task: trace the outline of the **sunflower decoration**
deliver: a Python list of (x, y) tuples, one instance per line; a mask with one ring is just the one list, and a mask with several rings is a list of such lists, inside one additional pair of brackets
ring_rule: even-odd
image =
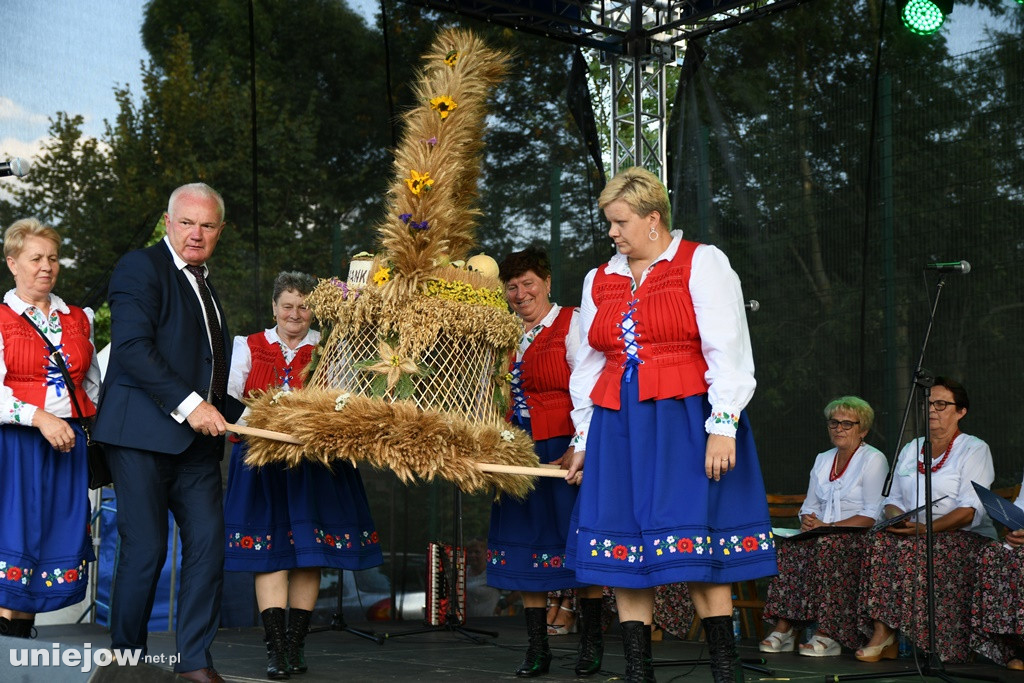
[(446, 54), (444, 59), (444, 63), (450, 68), (454, 68), (458, 60), (459, 56), (459, 52), (455, 49), (450, 49)]
[(435, 181), (431, 178), (429, 172), (421, 173), (416, 170), (412, 169), (409, 177), (404, 180), (410, 192), (418, 198), (422, 193), (431, 191)]
[(381, 286), (391, 280), (392, 268), (383, 264), (375, 273), (373, 276), (373, 281), (377, 286)]
[(456, 102), (446, 95), (441, 95), (430, 100), (430, 104), (432, 109), (438, 112), (441, 120), (447, 119), (451, 112), (455, 110), (458, 106)]

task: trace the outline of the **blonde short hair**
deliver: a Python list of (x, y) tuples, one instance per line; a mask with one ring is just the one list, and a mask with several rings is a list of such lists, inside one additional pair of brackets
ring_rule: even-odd
[(26, 238), (32, 236), (40, 237), (52, 241), (59, 251), (61, 244), (61, 237), (55, 229), (42, 223), (34, 217), (18, 219), (6, 229), (4, 234), (3, 245), (5, 257), (17, 257), (24, 247)]
[(671, 209), (667, 189), (657, 176), (641, 167), (630, 167), (620, 172), (606, 184), (598, 199), (598, 206), (602, 210), (610, 203), (620, 200), (624, 201), (637, 216), (645, 217), (654, 211), (659, 212), (661, 224), (667, 229), (671, 229)]

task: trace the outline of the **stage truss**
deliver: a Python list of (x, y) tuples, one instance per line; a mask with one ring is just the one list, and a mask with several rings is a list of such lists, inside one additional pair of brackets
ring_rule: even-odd
[(608, 107), (611, 144), (612, 174), (625, 167), (640, 165), (657, 174), (667, 183), (666, 153), (667, 139), (666, 67), (680, 64), (688, 41), (800, 5), (811, 0), (762, 0), (751, 2), (727, 0), (607, 0), (592, 2), (567, 0), (403, 0), (407, 3), (467, 16), (601, 52), (603, 65), (608, 69), (610, 86)]

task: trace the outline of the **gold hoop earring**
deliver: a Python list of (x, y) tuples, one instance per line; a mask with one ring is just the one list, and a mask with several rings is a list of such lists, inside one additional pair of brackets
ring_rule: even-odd
[(656, 228), (652, 225), (648, 236), (651, 241), (657, 241), (660, 236)]

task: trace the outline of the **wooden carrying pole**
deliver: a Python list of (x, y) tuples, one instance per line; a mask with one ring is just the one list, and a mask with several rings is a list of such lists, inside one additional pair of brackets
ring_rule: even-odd
[[(474, 463), (481, 471), (486, 472), (555, 478), (564, 478), (566, 471), (556, 466), (543, 464), (538, 467), (534, 467), (485, 463)], [(303, 442), (291, 435), (285, 433), (229, 423), (226, 430), (239, 434), (284, 442), (302, 446)]]

